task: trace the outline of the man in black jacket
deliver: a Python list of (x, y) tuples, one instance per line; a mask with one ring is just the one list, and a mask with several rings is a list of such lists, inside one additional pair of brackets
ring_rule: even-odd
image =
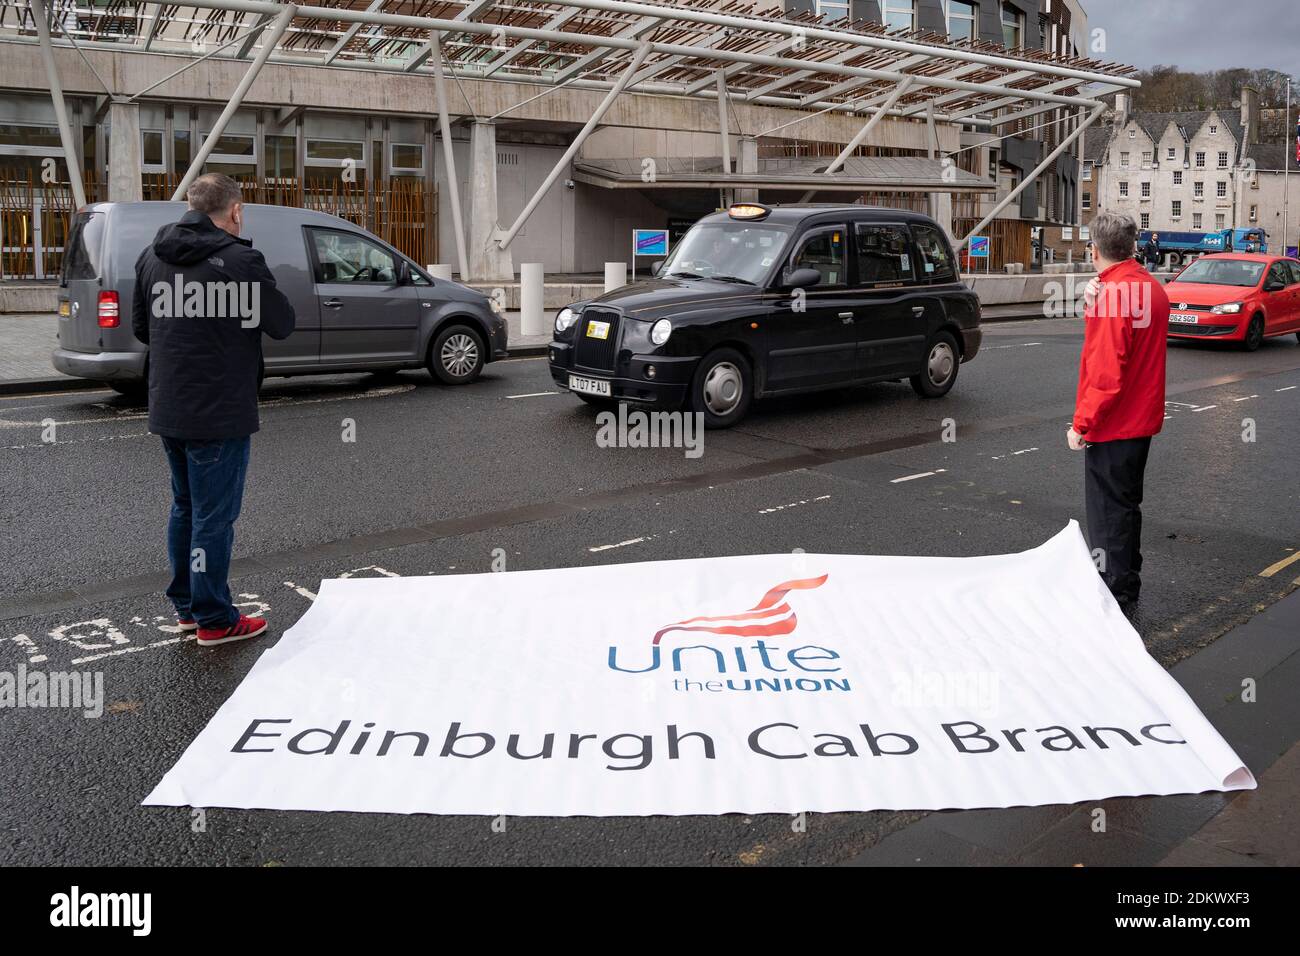
[(295, 314), (288, 300), (278, 289), (262, 254), (240, 235), (244, 214), (239, 185), (221, 173), (199, 176), (187, 191), (189, 209), (176, 224), (164, 226), (137, 260), (133, 308), (133, 332), (148, 347), (149, 430), (161, 437), (171, 467), (173, 500), (168, 529), (168, 546), (173, 578), (167, 590), (184, 631), (197, 631), (198, 644), (209, 646), (253, 637), (266, 631), (266, 620), (241, 615), (232, 604), (227, 578), (248, 463), (251, 434), (259, 428), (257, 393), (263, 369), (261, 335), (283, 340), (294, 331)]

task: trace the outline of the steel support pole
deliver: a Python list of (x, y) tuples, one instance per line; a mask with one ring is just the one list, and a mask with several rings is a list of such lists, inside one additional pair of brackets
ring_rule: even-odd
[(875, 113), (827, 167), (825, 174), (830, 175), (839, 170), (858, 147), (864, 142), (875, 127), (908, 91), (912, 86), (914, 81), (909, 77), (903, 80), (890, 95), (888, 99), (878, 108)]
[(298, 8), (291, 3), (282, 8), (274, 21), (263, 36), (262, 45), (210, 132), (193, 157), (185, 175), (172, 195), (172, 201), (182, 200), (189, 187), (200, 174), (203, 166), (229, 122), (241, 105), (245, 96), (296, 14)]
[(724, 174), (729, 174), (731, 170), (730, 136), (728, 110), (729, 104), (724, 70), (718, 70), (716, 76), (722, 161)]
[(628, 66), (614, 87), (610, 89), (592, 116), (579, 132), (564, 154), (529, 201), (509, 230), (502, 234), (497, 241), (502, 249), (507, 248), (551, 187), (567, 167), (591, 133), (640, 67), (651, 50), (651, 44), (643, 43), (637, 50)]
[[(1083, 135), (1084, 131), (1096, 121), (1105, 109), (1105, 104), (1098, 104), (1087, 118), (1046, 157), (1017, 187), (1010, 191), (1006, 197), (957, 244), (955, 251), (959, 252), (966, 247), (971, 238), (975, 236), (1015, 200), (1031, 183), (1036, 182), (1038, 178), (1051, 164), (1058, 157)], [(1082, 109), (1078, 115), (1082, 116)]]
[(49, 12), (44, 2), (31, 1), (31, 11), (38, 35), (43, 59), (69, 176), (69, 182), (75, 205), (79, 209), (87, 204), (81, 165), (53, 55), (48, 22)]
[(448, 184), (448, 196), (450, 200), (460, 274), (462, 283), (469, 280), (469, 261), (460, 198), (460, 189), (455, 162), (450, 120), (447, 106), (446, 87), (440, 33), (434, 33), (430, 40), (435, 86), (435, 94), (439, 117), (439, 127)]

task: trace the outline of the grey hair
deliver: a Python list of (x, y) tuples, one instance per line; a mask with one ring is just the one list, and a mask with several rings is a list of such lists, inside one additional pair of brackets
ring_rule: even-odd
[(242, 194), (239, 184), (229, 176), (219, 173), (207, 173), (197, 177), (187, 190), (186, 197), (190, 209), (211, 216), (225, 217), (234, 204), (242, 201)]
[(1125, 214), (1099, 211), (1095, 216), (1091, 224), (1091, 240), (1104, 258), (1113, 262), (1119, 262), (1131, 257), (1134, 253), (1139, 232), (1138, 226), (1132, 217)]

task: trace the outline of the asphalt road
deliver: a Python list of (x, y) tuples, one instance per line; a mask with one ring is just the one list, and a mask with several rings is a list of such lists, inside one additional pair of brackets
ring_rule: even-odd
[[(208, 810), (203, 832), (195, 832), (189, 810), (138, 806), (272, 640), (306, 610), (320, 579), (345, 574), (445, 574), (488, 570), (496, 548), (518, 569), (792, 550), (961, 556), (1016, 551), (1037, 545), (1083, 513), (1081, 459), (1065, 448), (1082, 327), (1064, 319), (990, 326), (984, 350), (944, 401), (921, 402), (904, 382), (761, 404), (737, 430), (707, 433), (702, 457), (691, 459), (680, 449), (598, 448), (593, 411), (554, 392), (543, 360), (499, 362), (470, 388), (439, 388), (424, 373), (268, 381), (237, 541), (239, 600), (273, 622), (269, 637), (208, 652), (168, 631), (171, 610), (161, 595), (168, 483), (165, 460), (139, 409), (109, 391), (1, 399), (0, 668), (103, 669), (109, 712), (96, 721), (63, 711), (0, 710), (7, 770), (0, 803), (0, 863), (618, 863), (797, 864), (847, 861), (917, 814), (885, 813), (819, 815), (798, 835), (785, 817), (518, 819), (494, 834), (488, 818)], [(1288, 336), (1249, 354), (1202, 346), (1171, 347), (1166, 429), (1153, 449), (1146, 485), (1144, 594), (1139, 628), (1152, 653), (1166, 665), (1185, 658), (1292, 589), (1300, 564), (1268, 578), (1259, 573), (1300, 548), (1295, 448), (1300, 444), (1300, 343)], [(957, 440), (942, 440), (949, 418)]]

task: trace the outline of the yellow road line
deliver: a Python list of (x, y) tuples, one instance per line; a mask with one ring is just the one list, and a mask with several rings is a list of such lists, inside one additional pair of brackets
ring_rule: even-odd
[(1295, 553), (1260, 572), (1259, 576), (1264, 577), (1271, 577), (1295, 562), (1300, 560), (1300, 549)]

